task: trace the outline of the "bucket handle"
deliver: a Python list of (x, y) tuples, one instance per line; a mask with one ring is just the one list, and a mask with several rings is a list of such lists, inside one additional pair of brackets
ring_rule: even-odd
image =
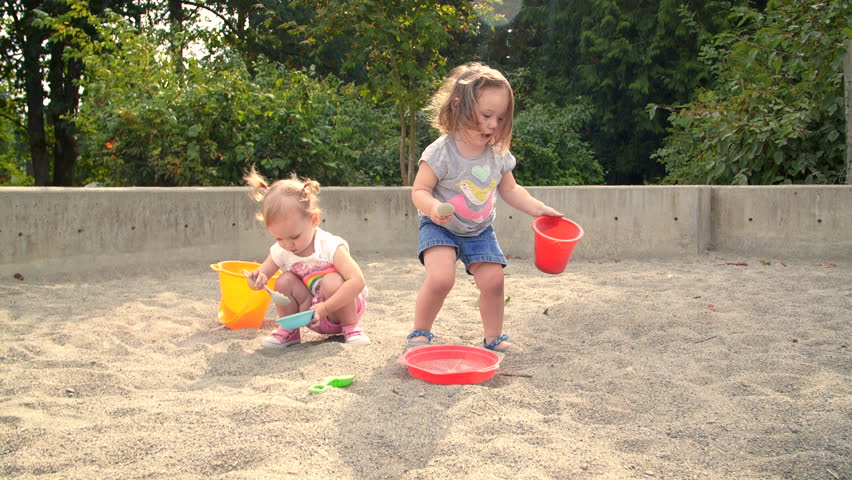
[[(579, 242), (584, 236), (584, 230), (582, 226), (575, 222), (563, 216), (562, 218), (567, 221), (576, 226), (579, 231), (576, 237), (571, 239), (566, 239), (556, 238), (546, 234), (539, 229), (537, 225), (535, 220), (534, 220), (532, 224), (532, 228), (535, 233), (548, 240), (558, 244)], [(539, 217), (535, 219), (538, 220), (543, 217)]]

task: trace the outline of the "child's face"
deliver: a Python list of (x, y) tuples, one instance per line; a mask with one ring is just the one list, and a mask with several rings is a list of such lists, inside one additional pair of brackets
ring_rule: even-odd
[(300, 257), (306, 257), (314, 253), (313, 248), (313, 242), (314, 234), (319, 218), (317, 215), (306, 216), (298, 213), (288, 214), (274, 220), (267, 225), (267, 230), (274, 238), (280, 247)]
[(477, 123), (477, 128), (466, 127), (463, 131), (463, 140), (474, 146), (485, 148), (497, 133), (503, 128), (506, 112), (508, 111), (510, 99), (508, 91), (504, 88), (498, 87), (491, 87), (480, 90), (475, 108), (474, 117)]

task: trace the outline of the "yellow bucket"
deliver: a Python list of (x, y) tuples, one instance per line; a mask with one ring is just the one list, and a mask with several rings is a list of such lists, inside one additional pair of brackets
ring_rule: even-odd
[[(215, 264), (209, 266), (219, 274), (221, 298), (218, 313), (218, 319), (227, 329), (260, 328), (271, 299), (268, 293), (264, 290), (254, 290), (249, 287), (242, 270), (253, 271), (261, 265), (255, 262), (235, 261), (225, 261)], [(281, 272), (277, 272), (267, 283), (270, 288), (274, 288), (275, 281)]]

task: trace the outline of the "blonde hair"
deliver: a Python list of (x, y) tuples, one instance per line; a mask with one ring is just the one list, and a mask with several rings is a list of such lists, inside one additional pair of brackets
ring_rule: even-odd
[(431, 125), (446, 135), (451, 135), (463, 128), (478, 128), (475, 109), (481, 90), (488, 88), (505, 88), (509, 96), (509, 104), (502, 123), (492, 141), (492, 147), (501, 153), (509, 150), (512, 137), (514, 105), (514, 95), (511, 85), (502, 73), (479, 62), (470, 62), (453, 69), (439, 90), (434, 94), (425, 110), (431, 121)]
[(288, 214), (292, 209), (293, 202), (287, 202), (286, 199), (294, 199), (299, 213), (307, 216), (320, 215), (322, 212), (319, 206), (320, 183), (308, 178), (300, 180), (294, 172), (288, 179), (277, 180), (269, 186), (267, 181), (254, 167), (242, 178), (251, 188), (249, 196), (261, 203), (260, 209), (256, 214), (256, 218), (267, 226), (278, 217)]

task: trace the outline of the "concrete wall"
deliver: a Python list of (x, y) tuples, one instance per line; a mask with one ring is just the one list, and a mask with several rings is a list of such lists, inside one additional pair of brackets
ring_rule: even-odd
[(834, 186), (742, 187), (714, 187), (710, 210), (712, 227), (710, 244), (713, 248), (725, 251), (752, 252), (767, 256), (852, 257), (852, 186)]
[[(263, 260), (271, 240), (253, 216), (257, 206), (241, 187), (143, 188), (66, 188), (10, 187), (0, 189), (0, 272), (83, 271), (124, 264), (167, 263), (181, 261), (214, 263), (223, 260)], [(590, 186), (586, 187), (527, 187), (532, 194), (583, 226), (586, 235), (575, 250), (574, 258), (634, 258), (690, 256), (714, 249), (740, 255), (774, 257), (852, 258), (852, 186), (709, 187), (705, 186)], [(410, 190), (403, 187), (322, 188), (323, 228), (348, 239), (355, 255), (415, 256), (417, 240), (417, 213), (410, 201)], [(506, 255), (532, 257), (531, 218), (500, 202), (495, 228)]]

